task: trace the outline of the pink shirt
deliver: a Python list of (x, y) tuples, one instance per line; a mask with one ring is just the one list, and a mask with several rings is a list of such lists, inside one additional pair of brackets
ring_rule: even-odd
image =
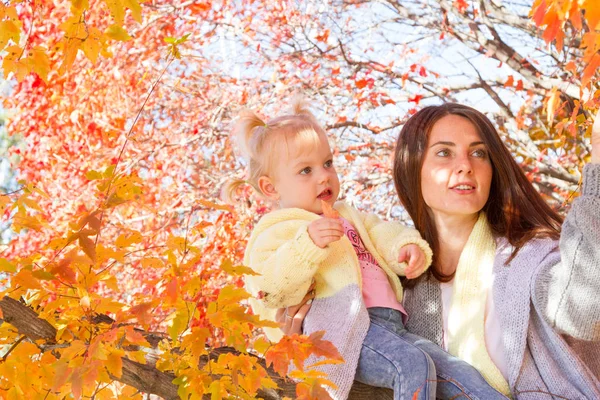
[(365, 304), (367, 308), (374, 307), (382, 307), (396, 309), (406, 316), (407, 314), (400, 302), (398, 302), (396, 295), (390, 284), (386, 274), (369, 251), (365, 247), (358, 233), (350, 223), (350, 222), (343, 218), (339, 218), (342, 220), (345, 233), (354, 247), (358, 258), (362, 276), (362, 293)]

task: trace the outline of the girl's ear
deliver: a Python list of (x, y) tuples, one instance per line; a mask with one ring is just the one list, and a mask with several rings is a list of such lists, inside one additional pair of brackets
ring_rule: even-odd
[(279, 200), (280, 196), (275, 187), (272, 180), (266, 176), (261, 176), (258, 180), (258, 186), (263, 195), (269, 199), (275, 201)]

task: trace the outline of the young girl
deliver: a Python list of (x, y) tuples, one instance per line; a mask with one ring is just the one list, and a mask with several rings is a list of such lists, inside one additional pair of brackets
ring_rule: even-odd
[[(292, 113), (265, 122), (251, 112), (242, 113), (235, 130), (236, 138), (248, 162), (250, 183), (260, 193), (277, 204), (279, 209), (263, 216), (251, 234), (243, 262), (262, 275), (246, 278), (246, 288), (258, 298), (251, 302), (254, 312), (266, 319), (274, 319), (276, 309), (300, 303), (314, 279), (316, 293), (311, 309), (304, 322), (304, 334), (322, 330), (327, 331), (323, 338), (332, 342), (345, 360), (344, 364), (328, 365), (320, 367), (337, 387), (327, 389), (334, 399), (346, 399), (354, 379), (370, 385), (393, 388), (395, 399), (434, 399), (436, 394), (436, 368), (428, 354), (413, 344), (426, 340), (406, 332), (403, 324), (402, 289), (398, 275), (416, 278), (431, 264), (431, 250), (417, 232), (398, 223), (384, 222), (374, 215), (361, 213), (343, 202), (336, 202), (340, 188), (331, 150), (325, 133), (302, 101), (295, 100)], [(465, 393), (476, 398), (495, 399), (506, 398), (489, 386), (474, 368), (448, 354), (448, 373), (440, 378), (460, 386)], [(334, 207), (341, 217), (335, 219), (324, 215), (323, 203)], [(278, 340), (281, 334), (277, 329), (266, 332), (271, 340)], [(227, 192), (231, 195), (241, 181), (228, 184)]]

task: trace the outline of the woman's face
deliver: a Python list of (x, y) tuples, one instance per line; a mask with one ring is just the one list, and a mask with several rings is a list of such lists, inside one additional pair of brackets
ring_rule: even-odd
[(474, 125), (466, 118), (455, 115), (449, 115), (440, 119), (432, 128), (428, 141), (421, 172), (421, 185), (423, 198), (436, 219), (448, 216), (471, 215), (478, 213), (484, 206), (488, 200), (492, 176), (492, 167), (487, 148)]

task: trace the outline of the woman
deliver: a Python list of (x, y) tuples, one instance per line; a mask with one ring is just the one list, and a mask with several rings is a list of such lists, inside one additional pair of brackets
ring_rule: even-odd
[[(530, 183), (503, 143), (490, 121), (481, 113), (465, 105), (445, 104), (425, 108), (410, 118), (400, 133), (396, 146), (393, 172), (395, 185), (400, 199), (422, 236), (428, 241), (434, 252), (433, 264), (427, 273), (416, 281), (407, 281), (404, 304), (409, 316), (407, 327), (411, 332), (427, 338), (453, 354), (475, 366), (493, 386), (519, 399), (567, 398), (572, 399), (600, 399), (599, 360), (587, 356), (600, 353), (600, 302), (596, 300), (600, 287), (600, 117), (596, 118), (592, 142), (592, 163), (584, 167), (582, 195), (575, 200), (561, 230), (562, 218), (549, 208)], [(305, 304), (293, 318), (287, 318), (285, 330), (295, 331), (308, 308)], [(298, 308), (289, 308), (286, 315), (293, 315)]]

